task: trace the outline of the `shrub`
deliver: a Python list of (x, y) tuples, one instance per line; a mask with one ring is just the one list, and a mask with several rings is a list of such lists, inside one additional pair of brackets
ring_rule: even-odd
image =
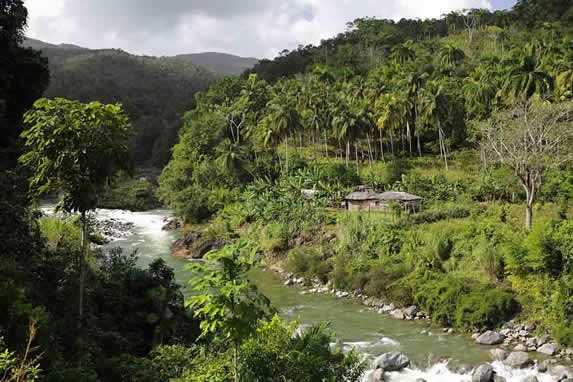
[(322, 381), (326, 382), (345, 381), (358, 381), (364, 370), (364, 365), (353, 352), (345, 354), (340, 351), (332, 351), (330, 347), (331, 337), (327, 332), (329, 324), (318, 324), (296, 334), (298, 323), (284, 324), (276, 315), (272, 320), (262, 323), (254, 336), (241, 347), (240, 367), (242, 377), (246, 380), (255, 382), (260, 381)]
[(328, 281), (329, 274), (332, 269), (332, 265), (328, 260), (330, 255), (322, 251), (321, 248), (307, 246), (303, 246), (290, 251), (286, 262), (286, 269), (294, 274), (308, 278), (316, 277), (324, 283)]
[(456, 309), (456, 320), (455, 322), (458, 327), (466, 327), (482, 329), (487, 328), (493, 328), (502, 322), (509, 321), (520, 309), (519, 304), (517, 303), (515, 294), (509, 288), (498, 288), (478, 287), (471, 290), (469, 294), (461, 296), (460, 300)]
[(422, 307), (430, 313), (434, 320), (446, 325), (455, 325), (461, 328), (492, 328), (501, 323), (508, 320), (520, 310), (514, 292), (505, 288), (501, 289), (467, 279), (463, 279), (448, 275), (434, 275), (430, 280), (417, 280), (420, 284), (416, 292), (415, 297)]
[(164, 381), (168, 381), (172, 379), (178, 378), (183, 375), (184, 371), (192, 367), (193, 360), (197, 353), (196, 349), (179, 345), (173, 345), (169, 346), (157, 346), (150, 354), (154, 370), (155, 370), (158, 376), (157, 380)]

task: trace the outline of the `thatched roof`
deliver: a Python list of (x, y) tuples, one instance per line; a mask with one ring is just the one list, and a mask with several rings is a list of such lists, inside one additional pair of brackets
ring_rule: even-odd
[(380, 201), (381, 200), (387, 200), (408, 201), (412, 201), (421, 200), (422, 198), (418, 196), (414, 195), (404, 192), (386, 192), (379, 194)]
[(345, 197), (345, 200), (357, 201), (372, 200), (379, 200), (379, 195), (381, 195), (377, 193), (371, 188), (363, 186), (359, 186), (355, 191), (349, 194)]
[(422, 199), (421, 197), (403, 192), (391, 192), (377, 193), (371, 188), (363, 186), (359, 186), (357, 190), (349, 194), (345, 198), (345, 200), (350, 201), (380, 200), (407, 201), (417, 201)]

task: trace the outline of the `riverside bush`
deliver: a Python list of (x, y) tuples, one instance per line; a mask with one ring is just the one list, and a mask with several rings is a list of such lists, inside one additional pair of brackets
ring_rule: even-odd
[(432, 316), (435, 321), (445, 325), (455, 325), (460, 328), (474, 328), (478, 329), (493, 328), (497, 325), (509, 319), (519, 311), (519, 306), (513, 292), (508, 289), (497, 289), (492, 286), (477, 283), (473, 280), (463, 279), (448, 275), (435, 276), (425, 281), (421, 280), (415, 280), (420, 284), (415, 293), (415, 300)]
[(328, 260), (330, 258), (330, 254), (326, 253), (320, 247), (316, 247), (302, 246), (304, 247), (294, 248), (289, 252), (286, 263), (286, 269), (291, 272), (299, 276), (303, 276), (307, 278), (317, 277), (321, 282), (326, 283), (333, 266)]

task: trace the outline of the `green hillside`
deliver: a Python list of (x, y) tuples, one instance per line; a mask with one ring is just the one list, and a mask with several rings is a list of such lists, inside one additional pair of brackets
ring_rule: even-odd
[(195, 105), (194, 96), (196, 92), (204, 90), (215, 80), (215, 76), (210, 72), (189, 62), (171, 58), (160, 58), (141, 56), (134, 56), (119, 50), (90, 50), (56, 46), (47, 46), (40, 49), (49, 58), (51, 77), (50, 84), (44, 95), (48, 97), (62, 97), (86, 102), (96, 100), (107, 103), (122, 102), (129, 115), (135, 132), (132, 144), (134, 159), (138, 166), (161, 167), (168, 159), (170, 149), (176, 141), (178, 130), (181, 126), (180, 117), (182, 113)]
[(197, 65), (207, 68), (215, 73), (224, 75), (225, 74), (238, 75), (255, 66), (259, 61), (257, 58), (251, 58), (241, 57), (229, 54), (214, 52), (205, 52), (202, 53), (178, 55), (176, 58), (190, 61)]

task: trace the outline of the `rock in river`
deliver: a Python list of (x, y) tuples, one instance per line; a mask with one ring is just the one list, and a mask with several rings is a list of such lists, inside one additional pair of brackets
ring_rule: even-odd
[(546, 343), (538, 348), (537, 351), (538, 352), (547, 355), (551, 356), (555, 355), (557, 351), (556, 346), (550, 343)]
[(476, 368), (472, 375), (472, 382), (492, 382), (493, 380), (494, 375), (494, 371), (492, 366), (488, 364), (484, 364)]
[(368, 382), (383, 382), (384, 380), (384, 371), (381, 369), (379, 368), (375, 370), (368, 376)]
[(385, 371), (400, 371), (406, 367), (410, 365), (410, 359), (402, 353), (398, 352), (391, 352), (383, 354), (375, 360), (375, 364), (377, 368), (381, 368)]
[(496, 332), (491, 331), (487, 331), (476, 338), (476, 343), (483, 345), (495, 345), (500, 344), (502, 343), (504, 339), (503, 335), (500, 334)]
[(510, 353), (508, 357), (503, 361), (505, 365), (509, 366), (513, 368), (524, 368), (529, 366), (533, 363), (529, 356), (526, 352), (515, 351)]
[(493, 361), (502, 361), (506, 359), (508, 355), (506, 351), (502, 349), (496, 348), (498, 349), (494, 349), (490, 350), (490, 354)]

